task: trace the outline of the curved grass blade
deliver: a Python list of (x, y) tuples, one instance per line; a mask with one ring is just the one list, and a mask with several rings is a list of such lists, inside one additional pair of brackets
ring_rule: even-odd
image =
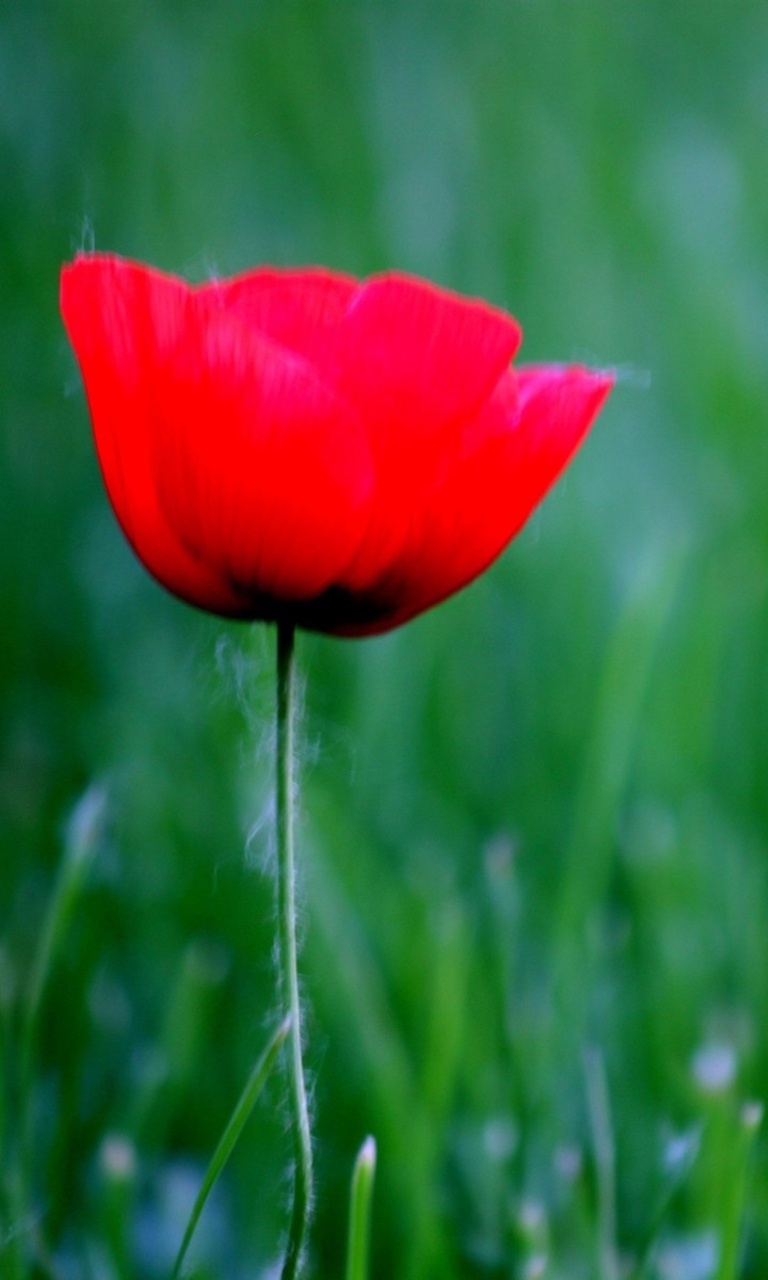
[(720, 1227), (721, 1244), (719, 1264), (715, 1280), (736, 1280), (740, 1272), (740, 1260), (748, 1187), (749, 1163), (754, 1141), (763, 1118), (763, 1105), (754, 1101), (743, 1105), (738, 1118), (738, 1127), (733, 1146), (730, 1174), (723, 1189), (722, 1212)]
[(356, 1159), (352, 1179), (350, 1199), (350, 1210), (346, 1280), (367, 1280), (370, 1225), (370, 1212), (376, 1161), (376, 1140), (370, 1136), (364, 1142)]
[[(21, 1232), (13, 1230), (0, 1240), (0, 1253), (8, 1246), (10, 1257), (7, 1274), (23, 1278), (27, 1273), (24, 1255), (31, 1239), (38, 1262), (44, 1270), (44, 1242), (34, 1227), (38, 1221), (32, 1199), (34, 1152), (33, 1098), (38, 1032), (50, 979), (87, 886), (90, 870), (102, 842), (108, 807), (108, 798), (105, 786), (94, 784), (87, 789), (75, 806), (66, 826), (64, 852), (32, 964), (23, 1006), (18, 1057), (14, 1082), (17, 1093), (14, 1106), (15, 1126), (13, 1133), (4, 1136), (3, 1147), (11, 1151), (7, 1181), (9, 1206), (7, 1212), (11, 1222), (29, 1224)], [(0, 1263), (0, 1271), (4, 1277), (7, 1272)]]
[[(604, 901), (608, 888), (615, 849), (614, 834), (629, 783), (644, 709), (653, 681), (655, 664), (688, 561), (684, 547), (668, 554), (663, 568), (631, 593), (609, 639), (595, 701), (594, 720), (586, 735), (580, 777), (574, 801), (571, 831), (552, 915), (552, 975), (556, 1002), (558, 1035), (551, 1051), (554, 1072), (584, 1038), (594, 959), (588, 944), (585, 923)], [(573, 974), (581, 974), (581, 982), (573, 983)]]
[(45, 993), (51, 973), (79, 902), (85, 889), (89, 872), (102, 838), (107, 808), (107, 792), (103, 786), (95, 784), (87, 790), (77, 804), (67, 824), (64, 855), (31, 970), (22, 1035), (22, 1079), (26, 1082)]
[(651, 1269), (660, 1233), (667, 1215), (676, 1197), (686, 1184), (700, 1156), (701, 1135), (698, 1131), (689, 1135), (682, 1141), (680, 1154), (670, 1172), (669, 1180), (663, 1189), (661, 1197), (648, 1225), (644, 1231), (641, 1244), (637, 1252), (637, 1260), (634, 1267), (629, 1273), (628, 1280), (650, 1280)]
[(619, 1276), (616, 1243), (616, 1212), (615, 1145), (604, 1060), (600, 1050), (592, 1046), (584, 1051), (584, 1066), (593, 1150), (597, 1177), (597, 1213), (599, 1280), (617, 1280)]
[(290, 1030), (291, 1020), (289, 1014), (279, 1026), (256, 1064), (238, 1101), (211, 1160), (193, 1208), (172, 1272), (172, 1280), (177, 1280), (185, 1257), (199, 1219), (209, 1195), (231, 1154), (267, 1079), (274, 1065), (279, 1052)]

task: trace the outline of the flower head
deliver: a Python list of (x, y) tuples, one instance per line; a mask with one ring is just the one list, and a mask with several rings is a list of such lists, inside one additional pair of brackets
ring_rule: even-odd
[(265, 268), (199, 286), (112, 255), (82, 254), (61, 273), (61, 308), (86, 386), (99, 460), (110, 499), (127, 539), (146, 568), (171, 592), (196, 606), (228, 617), (292, 621), (306, 628), (346, 635), (375, 634), (401, 624), (468, 584), (498, 556), (550, 488), (580, 443), (610, 390), (613, 377), (577, 366), (510, 367), (521, 337), (517, 323), (501, 311), (398, 273), (362, 281), (321, 269), (283, 270)]

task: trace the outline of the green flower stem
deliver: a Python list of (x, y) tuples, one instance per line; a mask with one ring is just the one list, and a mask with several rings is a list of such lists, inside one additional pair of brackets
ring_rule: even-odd
[(293, 833), (294, 786), (293, 766), (294, 674), (294, 629), (291, 624), (280, 622), (277, 634), (277, 730), (276, 815), (278, 878), (279, 968), (283, 1016), (289, 1015), (291, 1022), (288, 1040), (290, 1104), (295, 1156), (294, 1199), (282, 1280), (293, 1280), (300, 1269), (312, 1202), (312, 1155), (310, 1126), (302, 1057), (301, 1013), (297, 966), (294, 848)]

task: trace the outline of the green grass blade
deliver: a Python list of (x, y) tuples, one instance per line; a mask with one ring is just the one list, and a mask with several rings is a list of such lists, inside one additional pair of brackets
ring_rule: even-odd
[(599, 1280), (617, 1280), (619, 1275), (616, 1244), (616, 1217), (615, 1146), (604, 1060), (599, 1048), (591, 1047), (584, 1052), (584, 1066), (593, 1150), (597, 1179), (597, 1212)]
[(106, 790), (95, 784), (86, 791), (76, 806), (67, 825), (64, 855), (32, 967), (25, 1012), (22, 1048), (22, 1076), (27, 1070), (46, 988), (56, 958), (86, 884), (91, 865), (102, 836), (107, 803)]
[[(553, 913), (552, 961), (560, 1031), (556, 1059), (582, 1040), (592, 969), (592, 958), (586, 934), (586, 923), (603, 902), (607, 891), (615, 848), (615, 828), (628, 784), (640, 724), (664, 630), (678, 594), (685, 557), (679, 550), (654, 580), (630, 597), (609, 641), (596, 702), (593, 723), (587, 733), (581, 776), (575, 797), (572, 829), (564, 862), (557, 903)], [(581, 971), (585, 978), (577, 989), (570, 976)]]
[(178, 1276), (198, 1222), (210, 1193), (232, 1152), (271, 1071), (290, 1029), (291, 1016), (287, 1016), (279, 1026), (258, 1061), (236, 1105), (212, 1158), (194, 1205), (172, 1272), (173, 1280)]
[(688, 1180), (700, 1154), (700, 1133), (686, 1140), (680, 1158), (676, 1161), (657, 1205), (644, 1231), (641, 1244), (637, 1251), (637, 1261), (626, 1280), (649, 1280), (654, 1256), (665, 1219), (676, 1197)]
[(371, 1205), (376, 1162), (376, 1143), (373, 1137), (369, 1136), (362, 1145), (355, 1163), (351, 1185), (348, 1245), (346, 1280), (367, 1280), (370, 1229)]
[[(2, 1145), (11, 1151), (8, 1175), (11, 1222), (21, 1223), (34, 1221), (32, 1194), (34, 1157), (33, 1106), (38, 1029), (50, 978), (87, 884), (91, 867), (101, 842), (107, 807), (107, 791), (102, 785), (92, 785), (82, 796), (74, 808), (66, 827), (63, 856), (32, 964), (22, 1012), (17, 1073), (17, 1128)], [(11, 1254), (8, 1275), (25, 1275), (21, 1237), (13, 1230), (6, 1238)]]
[(190, 1089), (209, 1028), (216, 996), (227, 975), (229, 964), (228, 952), (216, 944), (197, 938), (187, 944), (171, 989), (159, 1042), (152, 1055), (144, 1060), (126, 1130), (143, 1150), (149, 1144), (155, 1151), (161, 1148), (168, 1118), (172, 1111), (171, 1099), (182, 1097)]
[(732, 1168), (723, 1188), (722, 1211), (720, 1226), (720, 1258), (715, 1280), (737, 1280), (740, 1272), (740, 1259), (744, 1214), (746, 1202), (750, 1154), (763, 1117), (763, 1109), (760, 1103), (747, 1103), (741, 1109), (734, 1143)]
[(329, 862), (324, 861), (320, 845), (313, 849), (311, 893), (307, 896), (313, 907), (314, 972), (323, 974), (324, 1015), (337, 1023), (340, 1032), (353, 1025), (356, 1034), (349, 1046), (365, 1072), (370, 1106), (375, 1112), (376, 1125), (398, 1171), (400, 1206), (411, 1233), (407, 1254), (401, 1266), (400, 1280), (413, 1280), (426, 1274), (447, 1275), (448, 1253), (436, 1188), (439, 1181), (438, 1167), (442, 1154), (442, 1135), (439, 1125), (433, 1125), (413, 1063), (376, 954)]

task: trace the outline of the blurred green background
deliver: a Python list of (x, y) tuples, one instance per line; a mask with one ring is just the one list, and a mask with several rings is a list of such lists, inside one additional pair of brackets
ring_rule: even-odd
[[(750, 1125), (768, 1084), (768, 11), (764, 1), (556, 0), (167, 0), (4, 0), (0, 22), (0, 990), (7, 1111), (1, 1273), (19, 1236), (46, 1240), (50, 1259), (33, 1274), (104, 1280), (166, 1276), (203, 1169), (275, 1015), (269, 826), (272, 633), (201, 617), (168, 597), (141, 572), (119, 535), (100, 483), (80, 380), (57, 313), (58, 268), (82, 246), (117, 251), (197, 279), (258, 264), (322, 263), (362, 275), (395, 265), (510, 308), (525, 328), (524, 359), (580, 360), (621, 369), (619, 387), (574, 466), (500, 563), (461, 596), (388, 638), (355, 643), (304, 636), (303, 969), (309, 1018), (319, 1180), (311, 1274), (341, 1276), (350, 1165), (366, 1132), (379, 1139), (372, 1277), (701, 1280), (768, 1275), (768, 1151), (758, 1137), (745, 1175)], [(260, 1102), (199, 1229), (194, 1274), (211, 1278), (268, 1275), (285, 1225), (289, 1150), (279, 1083)], [(14, 1220), (12, 1131), (24, 991), (61, 858), (66, 815), (94, 779), (109, 789), (109, 820), (46, 993), (31, 1086), (36, 1213)]]

